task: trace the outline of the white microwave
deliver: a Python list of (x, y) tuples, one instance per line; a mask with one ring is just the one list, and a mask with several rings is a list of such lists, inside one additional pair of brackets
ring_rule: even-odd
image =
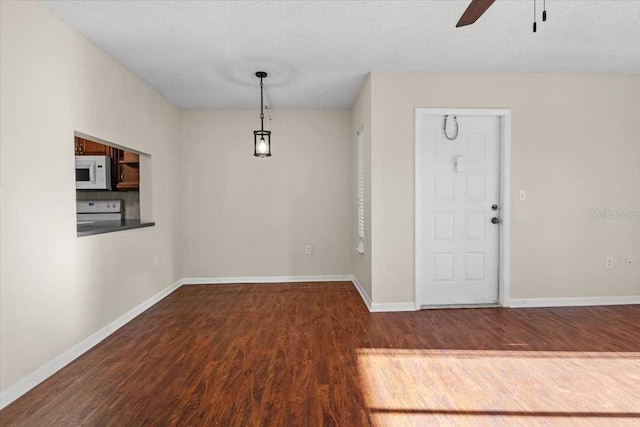
[(108, 156), (75, 156), (76, 189), (105, 190), (112, 190), (111, 177), (111, 158)]

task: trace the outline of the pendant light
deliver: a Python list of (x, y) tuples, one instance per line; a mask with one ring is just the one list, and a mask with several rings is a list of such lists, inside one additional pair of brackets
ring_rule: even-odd
[(267, 73), (263, 71), (257, 71), (256, 75), (260, 80), (260, 96), (261, 102), (260, 106), (261, 110), (260, 114), (261, 126), (260, 130), (254, 130), (254, 156), (263, 158), (271, 156), (271, 142), (270, 140), (271, 132), (264, 130), (264, 90), (263, 79), (267, 77)]

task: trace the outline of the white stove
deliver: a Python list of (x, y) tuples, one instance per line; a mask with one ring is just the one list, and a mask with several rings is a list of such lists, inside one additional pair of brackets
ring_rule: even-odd
[(86, 201), (76, 201), (77, 213), (77, 224), (87, 224), (99, 222), (109, 222), (118, 221), (122, 222), (124, 219), (124, 204), (122, 200), (90, 200)]

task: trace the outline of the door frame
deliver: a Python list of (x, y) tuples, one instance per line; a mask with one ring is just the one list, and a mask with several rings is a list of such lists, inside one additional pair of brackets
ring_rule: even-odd
[(501, 216), (499, 248), (498, 297), (498, 303), (503, 307), (508, 307), (510, 295), (510, 239), (511, 215), (511, 109), (451, 108), (416, 108), (414, 127), (415, 131), (414, 140), (414, 274), (415, 302), (416, 310), (421, 310), (422, 292), (419, 285), (421, 276), (418, 261), (421, 257), (418, 238), (421, 227), (421, 219), (419, 215), (421, 208), (421, 202), (418, 197), (420, 184), (418, 180), (418, 172), (421, 168), (417, 153), (418, 144), (421, 139), (421, 130), (419, 124), (419, 119), (424, 116), (437, 116), (454, 115), (462, 117), (497, 117), (500, 122), (500, 139), (499, 143), (500, 153), (500, 166), (499, 173)]

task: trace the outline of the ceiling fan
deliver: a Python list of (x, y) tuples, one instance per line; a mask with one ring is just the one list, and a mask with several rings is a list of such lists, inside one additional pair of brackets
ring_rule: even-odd
[(496, 0), (472, 0), (472, 1), (467, 8), (461, 17), (455, 27), (460, 27), (470, 25), (476, 22), (487, 10)]
[[(455, 27), (461, 27), (473, 24), (491, 7), (496, 0), (472, 0), (471, 2), (461, 17)], [(536, 11), (536, 0), (533, 0), (533, 10), (534, 14), (533, 33), (537, 32)], [(547, 22), (546, 0), (543, 0), (543, 7), (542, 20)]]

